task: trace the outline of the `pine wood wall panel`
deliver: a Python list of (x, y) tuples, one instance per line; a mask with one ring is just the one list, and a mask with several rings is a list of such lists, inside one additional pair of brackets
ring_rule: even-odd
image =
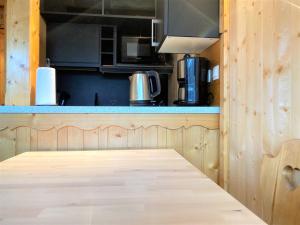
[(84, 133), (84, 144), (83, 148), (86, 149), (91, 150), (95, 150), (99, 149), (99, 129), (95, 129), (91, 130), (85, 130)]
[[(41, 42), (40, 43), (40, 38), (44, 38), (40, 36), (40, 28), (44, 29), (42, 28), (44, 27), (40, 25), (41, 20), (40, 9), (40, 0), (30, 0), (30, 4), (29, 8), (30, 14), (30, 27), (29, 25), (30, 32), (29, 43), (30, 69), (29, 73), (30, 81), (30, 104), (33, 105), (35, 104), (36, 82), (36, 71), (40, 64), (40, 46)], [(45, 46), (41, 46), (41, 50)]]
[(16, 154), (19, 154), (30, 151), (31, 149), (31, 129), (27, 127), (21, 127), (17, 129), (16, 130)]
[(279, 154), (275, 157), (267, 156), (264, 157), (261, 175), (261, 187), (263, 203), (262, 208), (263, 215), (269, 225), (295, 225), (299, 224), (300, 185), (300, 140), (292, 140), (284, 143)]
[(5, 87), (5, 31), (4, 29), (0, 29), (0, 105), (4, 105)]
[(6, 11), (6, 2), (5, 0), (1, 0), (0, 3), (0, 18), (1, 22), (0, 27), (0, 105), (4, 105), (5, 101), (5, 58), (6, 53), (5, 50), (6, 41), (5, 32), (6, 21), (5, 17)]
[[(114, 120), (110, 125), (101, 123), (110, 117), (112, 122), (113, 116), (93, 115), (93, 128), (88, 120), (83, 122), (81, 115), (0, 115), (0, 123), (2, 127), (0, 130), (0, 160), (3, 160), (26, 151), (50, 151), (83, 150), (142, 149), (161, 148), (163, 149), (170, 148), (174, 149), (198, 168), (204, 172), (216, 182), (218, 182), (219, 146), (219, 132), (217, 128), (206, 127), (200, 124), (190, 125), (192, 123), (194, 116), (179, 115), (168, 115), (174, 118), (174, 123), (168, 126), (159, 117), (146, 115), (142, 121), (131, 122), (126, 125), (123, 121), (130, 121), (136, 115), (114, 116), (120, 120)], [(150, 119), (154, 125), (149, 125), (146, 118)]]
[(123, 148), (127, 148), (128, 144), (128, 134), (127, 129), (120, 127), (114, 126), (112, 126), (106, 129), (108, 129), (108, 141), (107, 145), (108, 147), (113, 149), (117, 148), (121, 146), (123, 146)]
[(283, 142), (295, 138), (300, 138), (299, 88), (300, 82), (300, 71), (299, 67), (300, 47), (300, 0), (253, 0), (249, 1), (239, 0), (229, 0), (227, 5), (229, 18), (224, 17), (225, 31), (228, 26), (227, 33), (223, 33), (223, 44), (228, 47), (223, 49), (224, 59), (224, 78), (221, 82), (224, 86), (221, 92), (227, 98), (221, 101), (222, 110), (221, 117), (221, 145), (224, 149), (223, 153), (225, 165), (228, 158), (227, 172), (228, 188), (229, 192), (257, 214), (262, 215), (262, 205), (260, 187), (260, 176), (263, 158), (266, 154), (276, 156)]
[(231, 0), (220, 0), (220, 25), (221, 29), (220, 42), (220, 95), (220, 104), (221, 108), (220, 115), (220, 153), (219, 182), (222, 187), (226, 190), (228, 190), (229, 172), (229, 135), (230, 103), (230, 97), (229, 95), (230, 91), (229, 80), (230, 82), (229, 65), (229, 52), (230, 48), (229, 43), (229, 29), (230, 9), (229, 4)]
[(16, 130), (7, 129), (7, 128), (2, 129), (0, 128), (1, 135), (0, 136), (0, 147), (1, 145), (0, 152), (0, 158), (1, 162), (2, 160), (10, 158), (16, 155), (17, 154), (16, 147)]
[(84, 142), (84, 131), (81, 129), (77, 127), (68, 127), (68, 134), (67, 138), (68, 142), (68, 150), (83, 150)]
[(57, 132), (57, 149), (58, 151), (63, 150), (68, 150), (68, 127), (66, 127), (59, 129)]
[(133, 148), (135, 149), (142, 148), (143, 144), (143, 137), (142, 139), (143, 135), (143, 129), (141, 126), (140, 128), (134, 129), (132, 129), (128, 130), (128, 148)]
[(40, 21), (39, 0), (8, 0), (6, 7), (6, 82), (5, 105), (29, 105), (33, 103), (35, 90), (35, 78), (36, 70), (39, 64), (39, 35)]

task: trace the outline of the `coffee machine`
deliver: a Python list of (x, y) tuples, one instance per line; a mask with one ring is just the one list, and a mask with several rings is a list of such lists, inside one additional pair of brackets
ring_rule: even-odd
[(211, 103), (212, 95), (213, 94), (209, 93), (208, 86), (209, 85), (208, 80), (209, 62), (206, 58), (200, 57), (192, 57), (187, 54), (182, 59), (178, 61), (177, 68), (177, 78), (179, 86), (178, 93), (178, 100), (174, 102), (176, 105), (185, 106), (207, 106)]

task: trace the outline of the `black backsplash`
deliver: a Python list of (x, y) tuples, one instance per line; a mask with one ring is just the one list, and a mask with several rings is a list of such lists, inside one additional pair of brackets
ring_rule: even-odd
[[(98, 72), (78, 71), (61, 71), (57, 70), (57, 92), (65, 92), (70, 95), (70, 99), (66, 103), (67, 106), (95, 106), (95, 95), (98, 94), (98, 102), (100, 106), (129, 106), (129, 90), (130, 86), (128, 77), (132, 74), (102, 74)], [(168, 94), (168, 76), (161, 76), (162, 88), (162, 93), (157, 99), (158, 103), (162, 101), (167, 105)]]

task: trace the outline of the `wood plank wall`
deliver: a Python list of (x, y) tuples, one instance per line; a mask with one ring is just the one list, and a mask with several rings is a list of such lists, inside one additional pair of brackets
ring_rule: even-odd
[(219, 142), (218, 115), (187, 116), (165, 115), (156, 116), (146, 115), (129, 115), (125, 116), (115, 115), (31, 115), (0, 115), (0, 161), (28, 151), (57, 151), (68, 150), (129, 149), (170, 148), (174, 149), (194, 165), (205, 173), (216, 182), (218, 181), (219, 153)]
[(5, 4), (4, 0), (0, 0), (0, 18), (1, 22), (0, 27), (0, 105), (2, 105), (4, 104), (5, 92)]
[(30, 105), (34, 105), (35, 104), (36, 82), (36, 71), (40, 64), (40, 28), (44, 26), (40, 25), (41, 20), (40, 9), (40, 0), (30, 0), (29, 11), (30, 18), (29, 19), (29, 24), (30, 22), (29, 29), (30, 34), (29, 39), (29, 55), (30, 59), (29, 66), (30, 87)]
[(5, 87), (5, 31), (4, 29), (0, 29), (0, 105), (4, 105)]
[(30, 105), (33, 101), (34, 97), (35, 75), (37, 67), (39, 63), (39, 23), (40, 21), (39, 0), (22, 0), (21, 2), (18, 0), (8, 0), (6, 7), (6, 28), (7, 26), (6, 35), (6, 84), (5, 105)]
[[(286, 140), (300, 137), (300, 106), (299, 102), (300, 90), (300, 0), (253, 0), (249, 1), (241, 0), (229, 0), (227, 6), (229, 11), (228, 26), (228, 42), (225, 42), (224, 51), (229, 51), (224, 60), (228, 60), (228, 64), (225, 68), (227, 77), (224, 83), (225, 97), (229, 96), (226, 102), (222, 105), (230, 109), (220, 118), (226, 122), (229, 118), (229, 159), (229, 192), (257, 214), (262, 215), (262, 206), (259, 185), (260, 170), (262, 166), (262, 159), (265, 154), (276, 156), (282, 144)], [(221, 126), (221, 135), (223, 140), (223, 130)]]

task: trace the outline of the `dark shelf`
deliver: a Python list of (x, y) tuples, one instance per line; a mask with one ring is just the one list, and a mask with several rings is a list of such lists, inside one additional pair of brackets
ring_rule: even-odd
[(147, 65), (129, 64), (118, 64), (114, 65), (103, 65), (100, 69), (101, 72), (114, 73), (132, 73), (136, 71), (143, 71), (154, 70), (161, 74), (172, 74), (173, 70), (173, 66), (171, 65)]
[(101, 54), (106, 54), (113, 55), (115, 53), (111, 52), (101, 52)]
[(58, 63), (54, 64), (51, 64), (51, 68), (52, 66), (58, 70), (73, 71), (98, 71), (108, 73), (116, 73), (120, 74), (124, 73), (125, 74), (132, 73), (136, 71), (145, 71), (154, 70), (161, 74), (172, 74), (173, 70), (173, 66), (171, 65), (146, 65), (130, 64), (126, 64), (108, 65), (110, 64), (100, 66), (99, 68), (99, 65), (94, 65), (88, 64), (90, 65), (79, 63), (78, 64), (72, 63)]
[(101, 38), (101, 40), (108, 41), (114, 41), (114, 38)]

